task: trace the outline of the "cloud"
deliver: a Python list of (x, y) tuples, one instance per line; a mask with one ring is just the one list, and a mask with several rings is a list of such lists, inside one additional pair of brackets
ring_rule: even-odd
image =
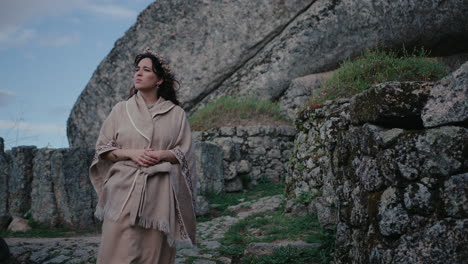
[(32, 29), (25, 28), (21, 28), (17, 26), (12, 25), (8, 25), (3, 28), (0, 32), (0, 44), (5, 45), (18, 45), (30, 42), (36, 35), (36, 31)]
[[(28, 43), (33, 43), (38, 39), (39, 43), (43, 45), (56, 47), (75, 43), (80, 39), (75, 35), (67, 35), (41, 38), (40, 35), (44, 35), (44, 32), (38, 32), (30, 26), (33, 24), (36, 25), (46, 18), (53, 16), (71, 16), (70, 13), (75, 12), (85, 12), (85, 14), (114, 19), (125, 19), (136, 18), (138, 13), (134, 10), (112, 3), (115, 1), (101, 0), (97, 1), (85, 0), (69, 0), (65, 1), (59, 0), (43, 0), (39, 1), (33, 0), (16, 0), (14, 1), (0, 1), (0, 48), (5, 48)], [(73, 23), (80, 23), (81, 19), (75, 18)]]
[(73, 11), (87, 11), (94, 15), (107, 16), (114, 18), (126, 18), (136, 17), (137, 12), (133, 10), (114, 3), (115, 1), (98, 0), (93, 1), (89, 0), (69, 0), (65, 1), (61, 0), (43, 0), (39, 1), (35, 0), (17, 0), (13, 1), (0, 1), (0, 33), (5, 26), (20, 26), (34, 19), (39, 19), (51, 16), (58, 16), (65, 15)]
[(31, 0), (17, 0), (13, 1), (0, 1), (0, 32), (7, 26), (11, 26), (20, 27), (25, 23), (38, 18), (63, 14), (75, 8), (83, 0), (70, 0), (66, 1), (56, 0), (43, 0), (39, 1)]
[(38, 38), (38, 43), (42, 45), (43, 46), (57, 47), (64, 46), (66, 45), (79, 43), (80, 39), (79, 34), (75, 32), (76, 33), (74, 33), (70, 35), (48, 36), (42, 36)]
[(13, 100), (16, 94), (13, 92), (6, 90), (0, 89), (0, 107), (4, 107), (5, 106)]
[[(42, 46), (51, 47), (59, 47), (74, 44), (80, 43), (80, 36), (77, 32), (70, 34), (49, 34), (47, 35), (39, 34), (34, 30), (30, 29), (18, 28), (11, 27), (6, 30), (0, 33), (0, 50), (8, 48), (25, 44), (34, 43), (38, 44)], [(27, 57), (30, 58), (31, 56)]]
[(18, 121), (17, 122), (8, 120), (0, 120), (0, 129), (7, 130), (16, 130), (25, 132), (44, 133), (56, 133), (60, 131), (64, 131), (65, 129), (65, 125), (49, 124), (35, 124), (26, 122)]
[(83, 6), (83, 9), (90, 11), (96, 14), (97, 15), (102, 15), (113, 18), (125, 18), (123, 19), (132, 18), (136, 18), (137, 14), (137, 12), (133, 10), (123, 7), (115, 5), (103, 5), (87, 4)]

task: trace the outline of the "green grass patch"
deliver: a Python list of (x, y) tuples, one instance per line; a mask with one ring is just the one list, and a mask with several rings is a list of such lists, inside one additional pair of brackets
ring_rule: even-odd
[(312, 194), (314, 193), (308, 192), (301, 192), (295, 201), (296, 204), (303, 204), (307, 205), (308, 204), (317, 197), (322, 196), (321, 191), (317, 191), (319, 192)]
[(223, 262), (212, 258), (207, 258), (191, 256), (185, 256), (185, 262), (183, 263), (189, 264), (193, 264), (197, 261), (204, 261), (202, 260), (212, 261), (216, 263), (217, 264), (224, 264)]
[(216, 217), (227, 215), (232, 215), (232, 213), (227, 209), (229, 206), (236, 205), (242, 202), (251, 201), (256, 200), (262, 197), (271, 196), (281, 194), (283, 194), (284, 190), (284, 183), (274, 183), (266, 181), (257, 185), (250, 189), (239, 192), (230, 193), (214, 194), (204, 194), (208, 201), (211, 205), (215, 204), (217, 205), (216, 209), (211, 210), (210, 215), (201, 217), (197, 217), (197, 221), (201, 222), (210, 220)]
[(27, 237), (25, 238), (32, 237), (30, 238), (37, 237), (43, 237), (47, 238), (60, 237), (67, 237), (83, 235), (91, 235), (98, 234), (101, 229), (100, 225), (96, 225), (95, 227), (89, 229), (83, 230), (77, 230), (62, 226), (48, 227), (37, 222), (32, 219), (33, 218), (28, 217), (28, 224), (31, 228), (31, 230), (25, 232), (3, 231), (0, 232), (0, 237)]
[(448, 74), (445, 65), (427, 57), (429, 52), (422, 48), (411, 53), (403, 49), (402, 55), (392, 51), (369, 50), (364, 54), (356, 59), (344, 61), (331, 77), (324, 81), (321, 87), (309, 100), (309, 107), (320, 107), (324, 101), (342, 98), (348, 98), (369, 88), (374, 84), (392, 81), (397, 81), (401, 82), (408, 81), (436, 81), (442, 78)]
[(200, 131), (227, 126), (250, 125), (276, 125), (281, 124), (292, 125), (292, 123), (280, 108), (278, 104), (270, 101), (251, 97), (245, 98), (241, 98), (230, 96), (223, 96), (216, 100), (207, 104), (205, 107), (199, 109), (189, 117), (189, 121), (193, 130)]
[[(222, 255), (228, 256), (239, 261), (247, 244), (258, 242), (271, 242), (281, 240), (301, 240), (308, 243), (321, 243), (320, 248), (301, 250), (297, 250), (297, 255), (287, 248), (280, 248), (271, 256), (258, 257), (248, 256), (242, 259), (242, 263), (289, 263), (308, 263), (302, 262), (305, 258), (324, 263), (328, 263), (333, 249), (335, 235), (321, 228), (316, 217), (311, 215), (303, 217), (296, 217), (284, 215), (282, 210), (249, 216), (231, 227), (225, 235), (221, 242), (223, 246), (219, 250)], [(277, 262), (269, 262), (274, 258)]]
[(288, 246), (286, 247), (282, 247), (274, 250), (272, 255), (260, 256), (247, 256), (242, 259), (242, 264), (283, 264), (300, 263), (304, 264), (311, 263), (309, 264), (322, 263), (329, 263), (331, 259), (321, 257), (320, 249), (315, 248), (303, 249)]
[[(229, 229), (222, 241), (223, 244), (241, 244), (245, 245), (250, 243), (259, 242), (271, 242), (277, 240), (301, 240), (311, 244), (317, 242), (318, 236), (321, 230), (322, 230), (315, 216), (295, 217), (286, 215), (281, 211), (275, 211), (266, 213), (252, 215), (240, 221)], [(253, 229), (260, 230), (255, 235), (248, 231)]]

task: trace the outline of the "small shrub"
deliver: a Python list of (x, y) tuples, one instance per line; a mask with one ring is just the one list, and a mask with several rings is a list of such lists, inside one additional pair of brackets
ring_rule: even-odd
[(363, 55), (353, 60), (348, 60), (344, 61), (331, 77), (324, 81), (320, 90), (311, 97), (308, 104), (309, 108), (318, 108), (325, 100), (333, 100), (341, 98), (348, 98), (369, 88), (374, 84), (392, 81), (436, 81), (448, 75), (444, 65), (432, 59), (427, 58), (428, 52), (422, 48), (421, 50), (414, 50), (411, 54), (404, 50), (401, 57), (395, 52), (389, 51), (369, 50)]
[(309, 192), (301, 192), (298, 198), (295, 200), (296, 204), (309, 204), (316, 196), (317, 198), (317, 194), (315, 194), (315, 195)]

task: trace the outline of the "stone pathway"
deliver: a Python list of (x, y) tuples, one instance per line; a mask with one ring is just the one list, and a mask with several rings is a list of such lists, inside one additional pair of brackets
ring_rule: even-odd
[[(219, 255), (218, 249), (221, 245), (219, 241), (224, 235), (229, 228), (240, 220), (250, 215), (275, 210), (281, 205), (282, 194), (277, 196), (264, 197), (252, 202), (244, 202), (228, 208), (231, 211), (235, 213), (235, 216), (224, 216), (212, 219), (213, 220), (198, 223), (197, 228), (197, 247), (179, 247), (177, 253), (176, 264), (183, 264), (187, 263), (200, 264), (226, 264), (231, 263), (231, 259)], [(83, 236), (79, 237), (53, 238), (5, 238), (11, 252), (18, 261), (13, 263), (41, 263), (45, 264), (60, 263), (80, 264), (95, 263), (98, 248), (100, 240), (100, 236)]]

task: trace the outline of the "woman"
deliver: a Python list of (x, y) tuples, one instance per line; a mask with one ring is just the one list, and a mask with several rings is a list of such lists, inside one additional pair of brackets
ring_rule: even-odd
[(102, 125), (96, 145), (96, 153), (90, 168), (90, 177), (99, 198), (95, 214), (98, 219), (103, 219), (102, 234), (97, 263), (152, 263), (156, 264), (174, 263), (176, 242), (184, 242), (195, 245), (195, 185), (196, 181), (190, 129), (184, 110), (178, 105), (175, 92), (175, 79), (167, 64), (161, 57), (147, 49), (144, 53), (137, 55), (135, 61), (134, 86), (131, 90), (129, 99), (116, 104)]

